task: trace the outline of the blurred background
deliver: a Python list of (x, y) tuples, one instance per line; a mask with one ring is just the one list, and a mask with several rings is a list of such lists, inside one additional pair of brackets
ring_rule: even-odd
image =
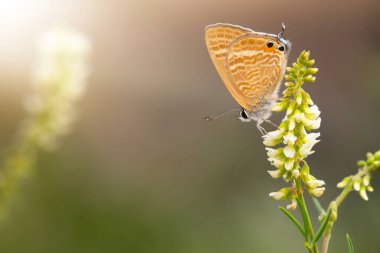
[[(356, 161), (365, 157), (365, 152), (378, 150), (380, 146), (380, 30), (380, 2), (375, 0), (355, 1), (261, 1), (256, 0), (210, 1), (64, 0), (0, 0), (0, 144), (5, 148), (10, 142), (25, 114), (21, 101), (29, 93), (33, 66), (36, 59), (35, 40), (40, 34), (56, 26), (70, 26), (83, 32), (93, 41), (93, 51), (91, 59), (92, 70), (87, 93), (79, 105), (80, 116), (73, 133), (65, 139), (59, 152), (42, 154), (34, 175), (25, 184), (17, 199), (12, 203), (8, 217), (0, 226), (0, 251), (8, 253), (29, 252), (70, 252), (193, 253), (304, 252), (302, 238), (276, 206), (286, 204), (269, 198), (267, 193), (280, 189), (285, 183), (281, 180), (274, 180), (265, 172), (270, 169), (259, 133), (254, 124), (244, 124), (230, 116), (214, 122), (204, 122), (203, 116), (236, 108), (237, 104), (228, 93), (213, 66), (204, 43), (204, 26), (218, 22), (226, 22), (252, 28), (257, 31), (278, 34), (283, 20), (287, 27), (285, 35), (293, 44), (291, 63), (303, 49), (310, 50), (318, 68), (317, 82), (306, 87), (322, 112), (321, 142), (316, 147), (316, 153), (310, 157), (311, 174), (327, 182), (327, 189), (320, 201), (326, 206), (339, 192), (335, 186), (340, 179), (356, 171)], [(378, 240), (380, 232), (380, 174), (373, 181), (375, 192), (369, 195), (370, 201), (364, 203), (357, 194), (351, 194), (342, 206), (332, 237), (331, 252), (346, 252), (345, 233), (349, 232), (358, 252), (380, 252)], [(275, 115), (272, 120), (278, 123), (282, 115)]]

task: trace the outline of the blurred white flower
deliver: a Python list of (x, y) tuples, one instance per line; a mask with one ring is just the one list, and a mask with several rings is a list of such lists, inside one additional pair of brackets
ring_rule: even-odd
[(325, 187), (319, 187), (321, 188), (316, 188), (312, 190), (311, 189), (311, 194), (315, 196), (315, 197), (319, 197), (324, 193), (325, 189)]
[(326, 184), (325, 183), (323, 180), (318, 180), (314, 179), (316, 180), (311, 180), (307, 181), (308, 186), (312, 188), (315, 188), (320, 187)]
[(273, 192), (269, 193), (269, 196), (276, 200), (280, 200), (281, 199), (286, 195), (280, 191), (278, 192)]
[(55, 147), (60, 136), (68, 133), (75, 118), (76, 114), (76, 102), (83, 94), (85, 90), (89, 72), (89, 68), (87, 60), (91, 50), (91, 45), (88, 39), (81, 33), (68, 29), (57, 29), (45, 33), (38, 41), (38, 57), (34, 73), (34, 93), (25, 100), (24, 104), (30, 115), (24, 130), (29, 137), (34, 140), (35, 144), (46, 149), (50, 149)]
[(278, 178), (282, 175), (280, 175), (280, 171), (276, 170), (274, 171), (267, 171), (270, 175), (272, 178)]
[(297, 203), (293, 198), (291, 204), (287, 205), (287, 209), (293, 211), (297, 208)]

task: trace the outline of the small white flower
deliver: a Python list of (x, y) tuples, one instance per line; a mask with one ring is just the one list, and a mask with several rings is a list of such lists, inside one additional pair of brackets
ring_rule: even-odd
[(310, 180), (308, 181), (307, 182), (308, 186), (311, 188), (315, 188), (320, 187), (326, 184), (325, 183), (323, 180)]
[(267, 147), (265, 148), (267, 151), (268, 158), (269, 157), (277, 157), (282, 153), (282, 149), (275, 149)]
[(315, 152), (313, 151), (312, 150), (313, 146), (320, 141), (315, 139), (318, 138), (320, 134), (318, 133), (309, 133), (305, 138), (305, 142), (301, 147), (299, 151), (299, 152), (302, 157), (306, 157), (311, 154)]
[(297, 208), (297, 202), (293, 199), (291, 204), (287, 205), (287, 209), (293, 211)]
[(282, 175), (281, 174), (279, 170), (276, 170), (272, 171), (267, 171), (270, 175), (272, 178), (278, 178)]
[(320, 112), (318, 107), (317, 105), (313, 105), (313, 106), (305, 108), (305, 112), (307, 117), (308, 118), (312, 120), (314, 120), (318, 118), (321, 112)]
[(297, 111), (294, 116), (295, 121), (298, 123), (303, 123), (305, 118), (304, 113), (302, 113), (299, 111)]
[(294, 158), (296, 151), (294, 147), (289, 145), (287, 145), (284, 149), (283, 151), (285, 156), (288, 158)]
[(299, 177), (300, 173), (298, 169), (296, 169), (292, 171), (292, 174), (295, 179), (297, 179)]
[(268, 161), (277, 168), (281, 168), (284, 164), (284, 161), (281, 159), (279, 159), (275, 157), (272, 157), (268, 158)]
[(371, 186), (368, 186), (367, 189), (368, 192), (373, 192), (374, 190), (375, 189)]
[[(314, 133), (310, 133), (306, 135), (305, 140), (306, 141), (316, 141), (317, 138), (320, 137), (320, 133), (318, 132)], [(319, 142), (318, 140), (316, 143)]]
[(312, 195), (316, 196), (314, 197), (319, 197), (324, 193), (325, 189), (325, 187), (319, 187), (321, 188), (316, 188), (311, 191)]
[(285, 166), (285, 169), (289, 171), (292, 170), (293, 166), (294, 166), (295, 160), (293, 159), (288, 159), (285, 163), (284, 168)]
[(297, 139), (297, 137), (292, 133), (294, 132), (289, 132), (285, 135), (284, 135), (283, 139), (283, 143), (286, 145), (294, 145)]
[(307, 126), (311, 129), (316, 130), (314, 129), (319, 129), (321, 124), (321, 118), (317, 118), (316, 120), (312, 120), (308, 122), (310, 124), (306, 125), (305, 123), (305, 126)]
[(272, 192), (268, 195), (271, 197), (276, 200), (279, 200), (283, 198), (284, 196), (284, 192), (283, 194), (280, 190), (279, 192)]
[(264, 142), (263, 140), (264, 145), (269, 146), (273, 146), (277, 145), (280, 141), (283, 135), (283, 132), (279, 131), (281, 130), (277, 130), (275, 131), (269, 132), (265, 135), (263, 136), (264, 140)]

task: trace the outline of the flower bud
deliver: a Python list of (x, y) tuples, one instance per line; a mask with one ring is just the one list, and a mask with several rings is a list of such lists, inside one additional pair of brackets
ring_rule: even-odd
[(323, 180), (309, 180), (308, 182), (307, 180), (307, 185), (311, 188), (315, 188), (320, 187), (326, 184), (325, 183)]
[(366, 191), (366, 189), (363, 185), (360, 189), (359, 193), (363, 200), (368, 201), (368, 197)]
[(299, 177), (300, 173), (298, 169), (294, 169), (292, 172), (292, 174), (293, 178), (297, 179)]
[(287, 110), (286, 115), (288, 115), (292, 114), (295, 108), (295, 103), (294, 102), (290, 102), (288, 107)]
[(338, 189), (339, 188), (343, 188), (346, 187), (351, 180), (351, 177), (345, 177), (342, 181), (337, 184)]
[(309, 66), (309, 67), (314, 65), (315, 64), (315, 60), (309, 60), (304, 64), (308, 66)]
[(288, 127), (289, 131), (293, 131), (295, 129), (296, 123), (294, 118), (292, 118), (289, 122), (289, 126)]
[(272, 111), (279, 112), (285, 110), (288, 105), (288, 101), (284, 101), (277, 103), (272, 107)]
[(319, 196), (323, 195), (324, 191), (325, 191), (325, 187), (319, 187), (321, 188), (316, 188), (311, 191), (311, 194), (316, 197), (321, 197)]
[(367, 161), (361, 160), (357, 162), (358, 167), (362, 167), (366, 166), (366, 162)]
[(300, 105), (301, 105), (302, 101), (302, 93), (297, 93), (295, 97), (296, 101), (297, 104)]
[(295, 82), (295, 80), (294, 76), (290, 75), (285, 75), (285, 80), (292, 82)]
[(279, 178), (281, 176), (281, 172), (279, 170), (276, 170), (272, 171), (267, 171), (270, 175), (272, 178)]
[(314, 103), (311, 98), (309, 94), (305, 92), (303, 92), (303, 100), (307, 102), (307, 104), (312, 105), (314, 105)]
[(317, 68), (308, 68), (305, 73), (305, 74), (310, 75), (316, 74), (317, 73), (319, 69)]
[(361, 184), (360, 180), (356, 180), (354, 183), (353, 187), (355, 191), (359, 191), (360, 189)]
[(269, 196), (276, 200), (280, 200), (281, 199), (286, 195), (280, 191), (278, 192), (273, 192), (269, 193)]
[(287, 209), (293, 211), (297, 208), (297, 202), (293, 199), (291, 203), (292, 204), (287, 205)]
[(294, 87), (295, 85), (295, 83), (291, 82), (285, 82), (285, 86), (288, 87)]
[(368, 174), (364, 176), (362, 180), (363, 185), (365, 186), (369, 186), (370, 180), (370, 175)]
[(316, 79), (317, 78), (311, 75), (306, 75), (308, 76), (304, 77), (304, 81), (307, 82), (315, 82)]

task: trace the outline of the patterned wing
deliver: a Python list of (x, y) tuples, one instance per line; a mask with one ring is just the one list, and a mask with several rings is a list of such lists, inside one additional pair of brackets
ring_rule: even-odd
[[(277, 91), (284, 75), (287, 58), (287, 53), (278, 49), (279, 44), (275, 35), (258, 33), (252, 33), (239, 36), (230, 45), (227, 58), (227, 64), (229, 71), (229, 77), (234, 86), (235, 91), (243, 101), (239, 104), (247, 104), (247, 107), (243, 106), (246, 110), (255, 111), (259, 106), (261, 100), (270, 99), (277, 96)], [(273, 43), (270, 47), (266, 44), (270, 41)]]
[(252, 30), (238, 26), (231, 25), (227, 24), (215, 24), (205, 27), (205, 37), (206, 43), (209, 53), (214, 65), (223, 81), (225, 85), (231, 94), (240, 105), (246, 108), (248, 105), (244, 103), (242, 105), (241, 101), (245, 102), (236, 91), (234, 85), (231, 81), (228, 73), (227, 62), (227, 55), (229, 46), (231, 42), (239, 36), (249, 33), (253, 32)]

